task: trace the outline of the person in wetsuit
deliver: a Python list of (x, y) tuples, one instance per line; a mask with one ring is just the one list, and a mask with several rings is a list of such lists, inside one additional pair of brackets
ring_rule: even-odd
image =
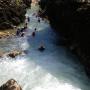
[(34, 32), (36, 31), (32, 32), (32, 36), (35, 37), (36, 33)]
[(38, 23), (40, 23), (41, 22), (39, 17), (38, 19)]
[(20, 32), (21, 32), (19, 27), (16, 32), (16, 36), (20, 36)]
[(45, 50), (44, 42), (42, 40), (40, 47), (37, 49), (42, 52)]

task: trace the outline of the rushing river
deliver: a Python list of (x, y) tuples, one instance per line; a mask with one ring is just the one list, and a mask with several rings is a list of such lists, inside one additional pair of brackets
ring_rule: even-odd
[[(32, 8), (27, 10), (27, 14), (30, 16), (31, 20), (28, 26), (29, 28), (25, 37), (14, 37), (0, 40), (0, 50), (6, 51), (6, 52), (11, 50), (14, 49), (18, 49), (27, 50), (29, 54), (25, 55), (21, 55), (17, 57), (14, 59), (7, 57), (6, 56), (0, 59), (0, 86), (8, 80), (12, 78), (18, 81), (18, 82), (24, 90), (90, 90), (90, 83), (88, 79), (85, 74), (83, 67), (78, 63), (78, 59), (63, 47), (58, 46), (55, 44), (55, 40), (56, 36), (47, 21), (41, 21), (41, 23), (39, 23), (38, 24), (37, 19), (34, 15), (33, 17), (33, 13), (37, 12), (38, 8), (37, 6), (33, 6)], [(46, 49), (44, 52), (39, 52), (37, 49), (39, 46), (43, 39)], [(37, 27), (36, 36), (34, 37), (30, 36), (33, 31), (35, 27)]]

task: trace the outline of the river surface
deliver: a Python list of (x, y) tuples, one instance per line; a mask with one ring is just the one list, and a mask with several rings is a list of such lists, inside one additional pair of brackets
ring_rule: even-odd
[[(38, 9), (38, 6), (34, 6), (32, 5), (31, 9), (28, 9), (27, 11), (27, 15), (29, 15), (30, 19), (31, 19), (29, 25), (28, 24), (29, 29), (24, 37), (14, 37), (6, 39), (1, 39), (0, 42), (0, 50), (3, 51), (7, 52), (13, 49), (26, 50), (28, 51), (27, 55), (22, 55), (18, 56), (14, 59), (5, 56), (2, 58), (0, 58), (0, 85), (1, 85), (11, 78), (15, 79), (21, 86), (23, 89), (24, 90), (90, 90), (90, 83), (87, 77), (83, 68), (78, 61), (77, 57), (76, 57), (69, 52), (66, 48), (58, 46), (59, 45), (55, 44), (56, 40), (55, 41), (56, 36), (49, 24), (48, 21), (41, 21), (39, 24), (36, 17), (32, 15), (34, 14), (32, 13), (36, 13)], [(37, 49), (42, 41), (43, 41), (46, 48), (44, 52), (41, 52)], [(31, 35), (34, 30), (35, 26), (37, 28), (36, 35), (37, 36), (33, 37)]]

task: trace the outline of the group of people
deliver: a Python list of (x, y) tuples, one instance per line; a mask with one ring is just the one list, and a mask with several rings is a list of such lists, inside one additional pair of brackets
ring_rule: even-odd
[[(26, 16), (24, 24), (24, 27), (22, 28), (15, 28), (17, 29), (16, 34), (16, 36), (24, 37), (25, 33), (26, 33), (28, 28), (28, 23), (30, 22), (30, 18), (27, 14)], [(45, 47), (43, 43), (42, 42), (38, 49), (40, 51), (44, 51), (45, 49)], [(35, 37), (37, 29), (35, 26), (33, 33), (32, 31), (32, 37)], [(38, 17), (36, 14), (36, 18), (38, 18), (37, 20), (39, 24), (41, 22), (40, 17)], [(35, 15), (35, 14), (36, 13), (32, 14)]]
[(25, 19), (24, 26), (23, 28), (16, 28), (16, 36), (19, 36), (24, 37), (24, 36), (26, 32), (28, 27), (28, 23), (30, 22), (30, 17), (26, 17)]

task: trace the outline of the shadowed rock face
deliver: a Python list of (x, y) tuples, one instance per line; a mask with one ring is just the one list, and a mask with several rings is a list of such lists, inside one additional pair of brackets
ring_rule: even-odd
[(5, 29), (12, 28), (13, 25), (17, 25), (21, 23), (22, 21), (23, 23), (23, 21), (25, 17), (24, 18), (26, 11), (26, 5), (22, 2), (17, 2), (14, 0), (0, 0), (0, 29)]
[(27, 5), (25, 6), (30, 7), (31, 5), (31, 1), (33, 0), (23, 0), (23, 2)]
[[(51, 26), (55, 29), (56, 33), (59, 32), (60, 32), (60, 38), (62, 34), (63, 40), (63, 45), (67, 46), (68, 48), (72, 49), (72, 51), (80, 57), (80, 62), (84, 65), (86, 70), (89, 76), (90, 74), (90, 3), (87, 2), (90, 0), (85, 0), (85, 2), (76, 2), (81, 0), (41, 0), (40, 4), (41, 8), (46, 12), (43, 14), (47, 15), (50, 21)], [(58, 42), (60, 42), (59, 40)], [(45, 9), (47, 10), (44, 10)]]
[(0, 90), (22, 90), (21, 86), (17, 83), (18, 82), (13, 79), (11, 79), (9, 80), (4, 84), (0, 87)]

